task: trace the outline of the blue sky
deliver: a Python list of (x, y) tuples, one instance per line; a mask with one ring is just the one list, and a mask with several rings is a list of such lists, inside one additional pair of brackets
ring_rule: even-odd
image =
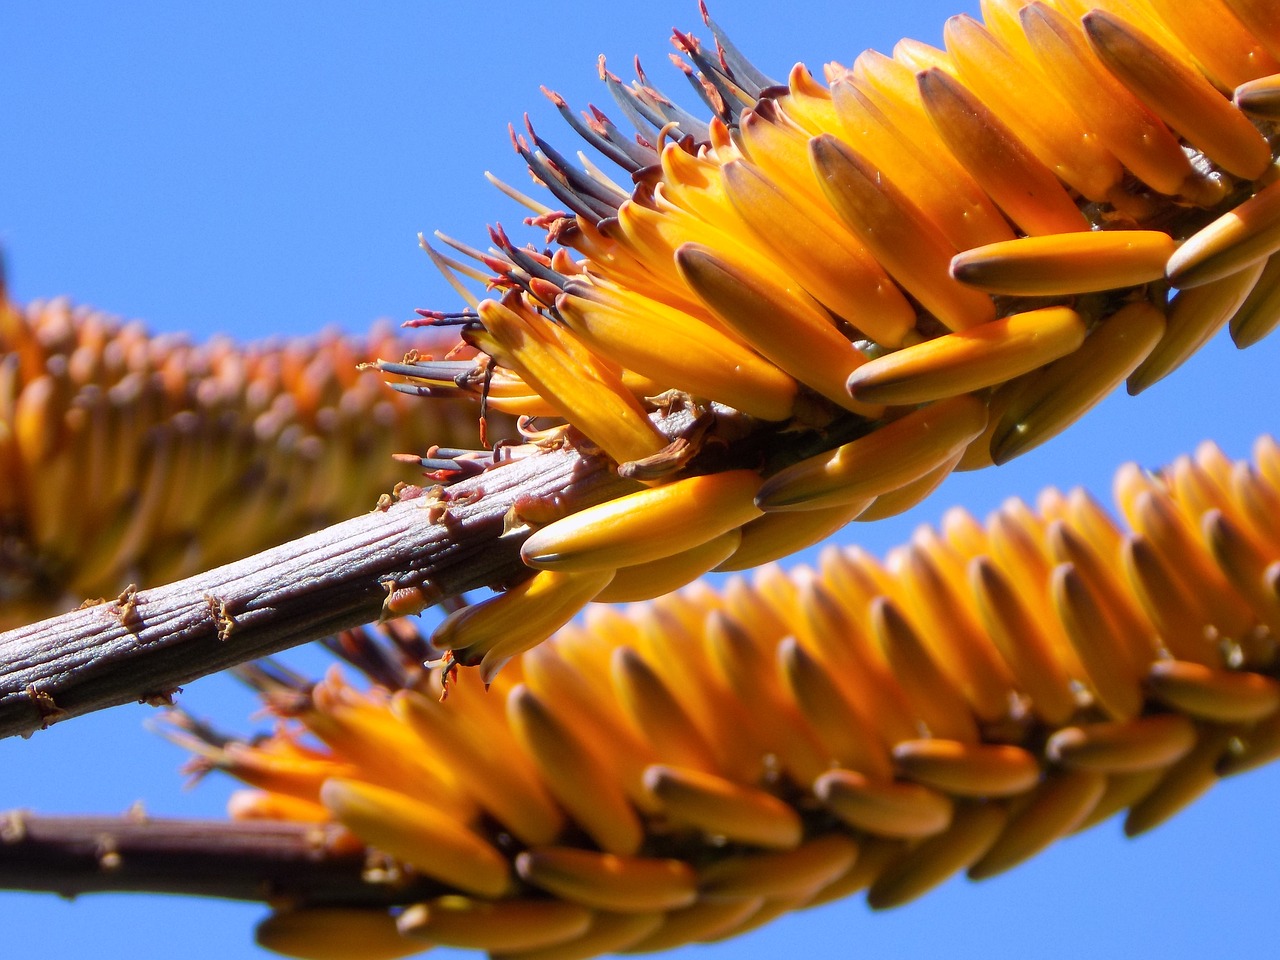
[[(147, 322), (153, 329), (254, 336), (307, 333), (332, 323), (357, 332), (379, 317), (404, 319), (418, 306), (458, 306), (416, 246), (415, 233), (438, 228), (480, 244), (486, 222), (517, 226), (522, 212), (483, 181), (486, 168), (518, 185), (526, 182), (505, 130), (526, 111), (553, 141), (577, 149), (537, 87), (551, 85), (580, 108), (590, 100), (610, 108), (594, 69), (598, 52), (622, 75), (639, 52), (653, 81), (688, 104), (683, 79), (665, 63), (670, 27), (700, 28), (693, 0), (658, 0), (626, 5), (563, 0), (555, 5), (301, 2), (193, 4), (48, 2), (6, 5), (0, 66), (6, 147), (0, 154), (0, 235), (14, 295), (21, 300), (60, 295)], [(957, 881), (906, 909), (874, 916), (857, 900), (786, 918), (738, 942), (679, 953), (708, 958), (893, 956), (1009, 958), (1157, 954), (1166, 959), (1259, 954), (1272, 934), (1280, 829), (1274, 813), (1280, 774), (1272, 769), (1228, 782), (1179, 819), (1138, 842), (1124, 841), (1115, 822), (1061, 844), (1028, 865), (981, 885)], [(1212, 436), (1235, 458), (1273, 424), (1280, 337), (1241, 354), (1223, 336), (1176, 375), (1139, 398), (1116, 397), (1051, 445), (997, 470), (953, 478), (931, 502), (906, 517), (844, 534), (879, 554), (957, 502), (981, 515), (1009, 496), (1033, 497), (1045, 484), (1084, 485), (1109, 502), (1110, 476), (1126, 458), (1156, 467)], [(141, 727), (148, 709), (137, 706), (66, 724), (24, 742), (0, 741), (0, 809), (115, 813), (140, 800), (156, 815), (220, 816), (230, 785), (214, 780), (184, 792), (177, 770), (182, 754)], [(261, 907), (136, 896), (88, 897), (71, 905), (47, 896), (0, 894), (0, 919), (9, 955), (46, 957), (180, 955), (186, 959), (260, 957), (249, 936)], [(865, 46), (886, 50), (903, 34), (936, 43), (951, 5), (929, 0), (882, 4), (806, 0), (786, 5), (721, 0), (712, 10), (743, 50), (776, 77), (796, 62), (850, 61)], [(244, 730), (253, 703), (234, 683), (214, 677), (189, 686), (184, 704)]]

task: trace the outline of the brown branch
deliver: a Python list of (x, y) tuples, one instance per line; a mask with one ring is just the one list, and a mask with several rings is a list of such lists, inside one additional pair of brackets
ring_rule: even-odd
[(402, 501), (284, 545), (167, 586), (122, 594), (120, 598), (0, 634), (0, 736), (26, 735), (60, 721), (103, 708), (130, 702), (164, 703), (181, 685), (205, 675), (377, 619), (390, 587), (421, 587), (433, 597), (449, 597), (511, 579), (523, 570), (517, 555), (521, 537), (503, 537), (503, 517), (518, 498), (553, 496), (577, 509), (631, 488), (602, 462), (569, 449), (521, 459), (449, 487), (447, 513), (427, 507), (430, 497)]
[(14, 810), (0, 815), (0, 889), (55, 893), (64, 896), (101, 892), (137, 892), (203, 896), (261, 902), (385, 906), (407, 903), (438, 895), (443, 889), (433, 881), (388, 870), (338, 826), (262, 821), (218, 821), (89, 816), (41, 816)]

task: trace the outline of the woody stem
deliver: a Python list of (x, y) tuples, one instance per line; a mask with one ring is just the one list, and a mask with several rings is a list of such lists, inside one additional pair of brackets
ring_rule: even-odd
[(55, 893), (64, 896), (103, 892), (136, 892), (204, 896), (239, 900), (382, 907), (420, 900), (441, 892), (433, 881), (370, 868), (370, 854), (338, 826), (265, 821), (224, 821), (153, 819), (141, 816), (46, 816), (16, 811), (0, 814), (0, 889)]
[(459, 482), (445, 491), (446, 501), (430, 508), (431, 495), (402, 501), (253, 556), (162, 587), (125, 593), (120, 598), (0, 634), (0, 736), (26, 735), (60, 721), (126, 702), (165, 703), (180, 686), (203, 676), (377, 619), (392, 588), (418, 588), (431, 600), (460, 596), (465, 591), (509, 581), (523, 572), (518, 552), (522, 536), (503, 537), (503, 517), (518, 499), (554, 496), (577, 509), (632, 489), (601, 461), (568, 449), (541, 453)]

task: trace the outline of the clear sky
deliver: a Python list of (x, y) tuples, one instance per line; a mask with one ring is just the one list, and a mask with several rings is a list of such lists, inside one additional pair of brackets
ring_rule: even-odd
[[(505, 130), (527, 110), (553, 142), (577, 149), (537, 87), (553, 86), (576, 107), (609, 99), (595, 77), (598, 52), (622, 75), (638, 51), (653, 81), (687, 104), (694, 99), (665, 58), (670, 27), (701, 29), (694, 0), (601, 3), (567, 0), (552, 4), (400, 2), (100, 3), (48, 0), (6, 6), (0, 20), (4, 147), (0, 152), (0, 234), (14, 294), (22, 300), (61, 295), (170, 330), (251, 338), (271, 333), (302, 334), (333, 323), (357, 332), (379, 317), (407, 318), (415, 307), (459, 305), (416, 247), (415, 233), (437, 228), (482, 245), (486, 222), (517, 226), (522, 212), (483, 181), (486, 168), (521, 186), (526, 182)], [(1271, 769), (1226, 783), (1178, 819), (1138, 842), (1124, 841), (1115, 821), (1057, 846), (1028, 865), (981, 885), (958, 880), (906, 909), (875, 916), (857, 899), (788, 918), (731, 944), (680, 951), (682, 957), (1074, 958), (1093, 955), (1187, 958), (1261, 955), (1274, 935), (1280, 772)], [(1235, 458), (1274, 423), (1280, 337), (1241, 354), (1223, 336), (1175, 376), (1137, 399), (1115, 398), (1051, 445), (997, 470), (953, 478), (931, 502), (904, 518), (844, 534), (880, 554), (957, 502), (982, 515), (1010, 495), (1032, 497), (1043, 485), (1085, 485), (1109, 503), (1110, 474), (1128, 458), (1155, 467), (1212, 436)], [(177, 770), (183, 754), (141, 727), (149, 708), (132, 707), (69, 723), (24, 742), (0, 741), (0, 810), (19, 807), (55, 812), (118, 812), (140, 799), (156, 815), (220, 816), (230, 784), (213, 779), (184, 792)], [(249, 939), (258, 906), (134, 896), (88, 897), (70, 905), (52, 897), (0, 894), (4, 955), (41, 958), (171, 956), (192, 960), (262, 956)], [(962, 11), (939, 0), (904, 0), (900, 3), (719, 0), (712, 12), (760, 67), (781, 78), (793, 62), (849, 61), (866, 46), (886, 51), (903, 35), (937, 43), (945, 16)], [(184, 705), (245, 731), (253, 702), (229, 680), (213, 678), (189, 686)]]

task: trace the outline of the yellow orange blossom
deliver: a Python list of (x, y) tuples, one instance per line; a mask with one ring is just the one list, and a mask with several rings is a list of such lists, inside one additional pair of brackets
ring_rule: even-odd
[[(597, 111), (580, 118), (553, 96), (576, 130), (635, 183), (627, 190), (589, 163), (580, 170), (531, 129), (515, 145), (564, 213), (508, 189), (547, 231), (547, 249), (519, 248), (497, 229), (488, 253), (444, 240), (483, 269), (429, 250), (470, 304), (461, 314), (425, 313), (425, 322), (455, 326), (483, 355), (450, 364), (382, 364), (388, 372), (437, 392), (478, 394), (514, 413), (564, 419), (541, 439), (605, 451), (622, 473), (652, 488), (566, 519), (520, 517), (533, 532), (523, 555), (529, 567), (592, 570), (606, 598), (653, 596), (710, 568), (736, 569), (788, 555), (850, 521), (896, 514), (925, 498), (949, 473), (1005, 462), (1056, 435), (1123, 382), (1135, 394), (1168, 375), (1224, 325), (1242, 347), (1267, 335), (1280, 317), (1280, 184), (1273, 183), (1280, 62), (1273, 16), (1244, 1), (1187, 5), (1141, 0), (1094, 8), (1071, 1), (987, 0), (981, 20), (959, 15), (946, 23), (944, 50), (905, 40), (888, 56), (868, 51), (847, 67), (828, 63), (821, 80), (799, 65), (778, 85), (749, 65), (714, 26), (715, 49), (677, 32), (712, 116), (697, 120), (642, 80), (629, 87), (601, 68), (612, 93), (643, 129), (630, 140)], [(722, 498), (696, 479), (720, 473), (755, 477), (754, 509), (745, 509), (738, 487)], [(461, 651), (490, 643), (453, 622), (438, 642)], [(660, 433), (672, 409), (691, 413), (688, 429)], [(467, 293), (463, 278), (489, 280), (491, 300)], [(687, 534), (660, 542), (648, 531), (677, 529)], [(519, 604), (504, 600), (504, 618), (519, 619)]]
[(463, 448), (477, 444), (475, 410), (457, 402), (426, 408), (386, 389), (378, 376), (357, 371), (357, 364), (378, 355), (409, 350), (409, 340), (377, 327), (363, 340), (332, 332), (308, 339), (241, 345), (222, 338), (198, 345), (181, 336), (151, 336), (142, 325), (56, 301), (22, 307), (0, 300), (0, 623), (0, 631), (67, 611), (91, 596), (113, 596), (130, 583), (157, 585), (228, 562), (370, 509), (393, 484), (416, 474), (391, 460), (392, 453), (425, 449), (428, 442)]
[[(1158, 826), (1218, 780), (1280, 757), (1280, 445), (1266, 437), (1256, 444), (1254, 462), (1231, 462), (1212, 444), (1154, 474), (1128, 465), (1115, 478), (1121, 525), (1084, 492), (1045, 491), (1034, 507), (1011, 500), (982, 522), (959, 509), (879, 560), (856, 548), (826, 548), (815, 566), (784, 573), (774, 564), (716, 591), (701, 586), (630, 607), (600, 607), (512, 662), (486, 693), (476, 672), (462, 671), (444, 700), (441, 670), (421, 668), (422, 640), (403, 622), (385, 626), (391, 644), (357, 632), (342, 643), (348, 659), (381, 680), (360, 692), (335, 670), (311, 687), (263, 668), (252, 673), (283, 727), (254, 745), (174, 734), (197, 751), (196, 769), (222, 769), (254, 785), (231, 803), (234, 816), (338, 821), (381, 856), (380, 882), (423, 876), (440, 884), (436, 899), (352, 916), (314, 904), (280, 909), (258, 929), (261, 944), (300, 957), (392, 957), (440, 944), (486, 950), (495, 956), (546, 957), (656, 951), (688, 942), (724, 939), (792, 910), (863, 892), (876, 910), (903, 904), (959, 871), (981, 880), (1017, 865), (1060, 838), (1122, 813), (1130, 836)], [(345, 917), (372, 938), (339, 950), (325, 930), (348, 929)]]

